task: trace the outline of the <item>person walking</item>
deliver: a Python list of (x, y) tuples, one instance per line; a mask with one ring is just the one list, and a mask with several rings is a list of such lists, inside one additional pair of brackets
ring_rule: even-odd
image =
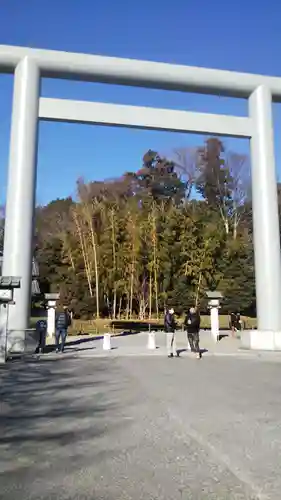
[(38, 344), (36, 350), (37, 353), (42, 354), (44, 351), (46, 343), (47, 325), (47, 321), (45, 320), (38, 320), (36, 324), (36, 330), (38, 338)]
[(237, 319), (236, 314), (235, 312), (231, 312), (229, 315), (229, 327), (231, 330), (231, 334), (233, 338), (235, 335)]
[(198, 359), (202, 359), (202, 353), (200, 349), (199, 343), (200, 321), (200, 315), (196, 307), (192, 307), (186, 314), (184, 325), (185, 329), (187, 332), (188, 341), (192, 352), (197, 354)]
[(232, 337), (235, 337), (237, 332), (240, 332), (242, 328), (242, 322), (240, 312), (231, 312), (229, 316), (229, 326), (231, 330)]
[(168, 356), (170, 358), (174, 357), (176, 354), (174, 347), (175, 335), (176, 323), (174, 315), (174, 309), (172, 308), (168, 310), (167, 310), (165, 314), (164, 321), (164, 331), (167, 333), (172, 333), (171, 340), (169, 347), (170, 352)]
[[(71, 316), (66, 306), (64, 306), (62, 312), (58, 312), (56, 318), (56, 351), (58, 354), (59, 350), (62, 354), (64, 352), (65, 342), (66, 340), (68, 327), (71, 325)], [(61, 340), (61, 345), (60, 343)]]

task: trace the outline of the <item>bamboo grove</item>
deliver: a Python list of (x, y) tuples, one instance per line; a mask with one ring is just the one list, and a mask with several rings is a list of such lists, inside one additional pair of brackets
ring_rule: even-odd
[(81, 178), (77, 183), (77, 197), (54, 200), (46, 206), (37, 208), (35, 248), (40, 270), (42, 291), (60, 291), (61, 300), (72, 307), (77, 317), (89, 318), (109, 315), (115, 318), (145, 318), (158, 317), (165, 307), (172, 304), (180, 313), (193, 304), (198, 304), (202, 310), (206, 305), (206, 290), (219, 289), (225, 296), (224, 309), (254, 310), (255, 306), (250, 179), (247, 157), (225, 151), (222, 141), (210, 137), (202, 147), (174, 151), (171, 159), (167, 160), (151, 150), (144, 155), (141, 168), (137, 173), (127, 172), (121, 177), (110, 181), (85, 183)]

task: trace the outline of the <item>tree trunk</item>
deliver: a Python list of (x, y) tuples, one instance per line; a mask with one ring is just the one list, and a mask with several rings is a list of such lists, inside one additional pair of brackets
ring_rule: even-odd
[(112, 317), (112, 319), (116, 319), (116, 314), (117, 298), (117, 292), (116, 288), (114, 289), (113, 300)]
[(203, 274), (203, 269), (202, 271), (203, 264), (206, 254), (209, 244), (209, 240), (205, 241), (205, 246), (202, 259), (201, 260), (200, 264), (198, 281), (196, 293), (195, 302), (195, 307), (199, 306), (198, 305), (200, 293), (201, 285)]
[(152, 314), (152, 275), (150, 272), (149, 281), (149, 320), (151, 320)]
[(140, 298), (139, 305), (139, 320), (144, 320), (145, 318), (146, 307), (146, 303), (144, 294), (142, 294)]
[(157, 321), (159, 318), (159, 312), (158, 295), (158, 284), (157, 275), (157, 271), (155, 270), (154, 280), (155, 296), (155, 301), (156, 317)]
[(94, 235), (92, 228), (91, 227), (91, 232), (92, 240), (94, 255), (94, 260), (95, 278), (96, 298), (96, 315), (98, 319), (100, 317), (99, 308), (99, 274), (98, 269), (97, 252), (95, 240)]
[(198, 283), (196, 292), (195, 303), (195, 307), (199, 306), (198, 305), (200, 289), (201, 285), (202, 276), (202, 272), (200, 269)]
[(127, 300), (126, 309), (126, 320), (130, 319), (129, 318), (129, 312), (130, 296), (128, 292), (126, 295)]
[(89, 262), (88, 257), (86, 252), (84, 236), (82, 232), (82, 231), (78, 216), (75, 210), (73, 210), (72, 215), (73, 215), (74, 223), (75, 223), (78, 235), (82, 253), (83, 258), (84, 262), (86, 276), (88, 284), (89, 292), (90, 296), (93, 297), (93, 293), (91, 279), (91, 275)]
[(155, 214), (153, 214), (153, 261), (154, 281), (155, 302), (156, 313), (157, 321), (159, 316), (158, 295), (158, 278), (157, 273), (158, 269), (157, 256), (157, 231)]
[(88, 222), (90, 229), (91, 239), (93, 251), (94, 259), (95, 284), (96, 292), (96, 317), (98, 318), (100, 317), (99, 308), (99, 279), (98, 262), (97, 249), (96, 238), (93, 226), (92, 217), (92, 215), (89, 210), (89, 208), (87, 205), (86, 210), (87, 210)]
[(71, 266), (72, 270), (75, 271), (75, 267), (74, 260), (73, 258), (71, 249), (70, 248), (68, 252), (69, 258), (69, 259)]
[(110, 213), (111, 217), (111, 227), (112, 247), (113, 268), (113, 278), (114, 282), (113, 287), (114, 291), (113, 308), (113, 318), (117, 317), (116, 316), (116, 299), (117, 295), (116, 284), (116, 243), (115, 224), (114, 209), (112, 209)]
[(134, 258), (133, 256), (133, 261), (131, 265), (131, 269), (130, 284), (130, 300), (129, 311), (129, 315), (130, 319), (132, 318), (133, 300), (134, 282), (134, 275), (135, 269)]
[(62, 237), (63, 247), (63, 251), (66, 253), (68, 261), (72, 270), (75, 272), (75, 265), (74, 260), (72, 254), (71, 242), (69, 240), (66, 233), (63, 233)]
[(239, 220), (238, 215), (236, 209), (234, 215), (233, 232), (233, 239), (236, 240), (237, 238), (237, 231)]
[(119, 298), (119, 304), (118, 317), (119, 321), (121, 319), (121, 315), (122, 301), (122, 294)]

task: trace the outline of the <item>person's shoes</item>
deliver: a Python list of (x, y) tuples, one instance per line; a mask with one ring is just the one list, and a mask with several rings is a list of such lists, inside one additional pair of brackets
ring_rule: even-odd
[(170, 353), (168, 356), (168, 358), (173, 358), (174, 357), (173, 353)]
[(57, 354), (59, 351), (59, 349), (57, 347), (55, 351)]

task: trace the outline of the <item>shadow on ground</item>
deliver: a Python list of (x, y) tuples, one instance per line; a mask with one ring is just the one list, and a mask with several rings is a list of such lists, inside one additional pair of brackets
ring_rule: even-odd
[[(95, 366), (93, 371), (85, 370), (82, 379), (77, 367), (59, 355), (57, 360), (31, 361), (27, 363), (21, 362), (9, 364), (0, 369), (1, 384), (0, 393), (2, 426), (6, 427), (1, 439), (1, 443), (14, 443), (18, 446), (26, 442), (55, 440), (58, 444), (65, 442), (71, 433), (72, 443), (84, 437), (91, 437), (94, 431), (95, 436), (101, 432), (101, 426), (95, 426), (94, 430), (91, 426), (80, 426), (77, 434), (68, 432), (66, 426), (62, 429), (56, 424), (57, 430), (45, 433), (41, 425), (42, 420), (52, 421), (59, 419), (77, 418), (81, 421), (87, 416), (102, 418), (104, 414), (114, 408), (116, 404), (106, 401), (102, 390), (103, 378), (103, 373), (106, 368), (106, 361), (102, 362)], [(94, 399), (87, 396), (87, 392), (96, 394)]]
[[(183, 353), (196, 354), (196, 351), (191, 351), (190, 349), (184, 348), (180, 348), (182, 349), (178, 349), (177, 348), (176, 353), (178, 357)], [(200, 349), (200, 352), (203, 356), (203, 354), (208, 352), (208, 349), (202, 348), (204, 349)]]
[[(88, 348), (83, 346), (95, 341), (97, 342), (102, 340), (104, 336), (90, 335), (89, 336), (81, 338), (79, 338), (75, 340), (67, 340), (65, 344), (65, 349), (72, 348), (73, 353), (74, 352), (78, 352), (82, 350), (84, 351), (87, 350), (91, 350), (95, 349), (95, 347), (91, 345), (92, 346)], [(45, 353), (49, 353), (55, 351), (56, 347), (55, 343), (53, 343), (45, 346), (43, 352)], [(133, 335), (140, 332), (130, 332), (125, 331), (119, 334), (118, 333), (118, 337), (123, 337), (131, 335)], [(38, 346), (35, 350), (35, 353), (38, 353)], [(113, 347), (112, 347), (111, 349), (117, 349)]]
[[(16, 481), (24, 480), (27, 490), (23, 492), (22, 498), (34, 498), (28, 490), (29, 485), (43, 474), (47, 474), (46, 468), (53, 474), (62, 469), (67, 461), (68, 472), (75, 469), (79, 461), (79, 468), (90, 459), (99, 460), (99, 452), (94, 452), (93, 443), (114, 431), (124, 424), (115, 421), (113, 415), (119, 408), (118, 388), (116, 384), (114, 374), (115, 369), (111, 361), (110, 378), (107, 360), (100, 360), (95, 363), (81, 363), (58, 356), (58, 360), (47, 360), (24, 362), (14, 362), (0, 368), (0, 414), (1, 430), (0, 453), (0, 480), (4, 499), (15, 498), (13, 490)], [(103, 449), (103, 457), (108, 451)]]

